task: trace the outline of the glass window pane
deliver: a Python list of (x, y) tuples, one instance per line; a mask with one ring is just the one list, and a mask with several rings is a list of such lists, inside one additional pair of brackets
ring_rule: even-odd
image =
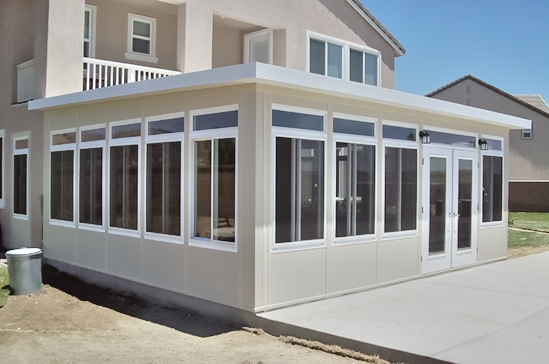
[(195, 142), (195, 207), (194, 236), (200, 238), (205, 238), (209, 239), (212, 237), (211, 230), (211, 207), (212, 169), (211, 152), (212, 142), (209, 140)]
[(417, 222), (417, 150), (413, 149), (408, 149), (388, 147), (385, 150), (385, 232), (391, 232), (409, 230), (415, 230)]
[(333, 125), (335, 133), (341, 133), (357, 135), (368, 136), (374, 136), (375, 124), (373, 123), (351, 120), (338, 118), (334, 118), (334, 125)]
[(235, 145), (235, 138), (223, 139), (215, 140), (214, 169), (214, 204), (213, 208), (214, 218), (214, 228), (213, 240), (235, 242), (235, 190), (236, 162), (235, 156), (236, 152)]
[(294, 151), (293, 140), (289, 138), (276, 137), (276, 157), (275, 166), (276, 170), (275, 177), (276, 198), (275, 205), (275, 217), (276, 221), (275, 228), (275, 242), (279, 243), (292, 241), (294, 236), (292, 223), (293, 219), (293, 211), (292, 204), (294, 193), (292, 186), (293, 175), (292, 156)]
[(79, 219), (81, 223), (99, 225), (103, 225), (103, 184), (103, 148), (94, 148), (90, 149), (80, 149), (80, 177), (79, 181), (80, 191), (79, 208), (80, 214)]
[(442, 132), (429, 130), (426, 130), (429, 134), (432, 143), (439, 143), (443, 144), (454, 145), (462, 147), (467, 147), (476, 148), (476, 137), (472, 136), (462, 135)]
[(377, 86), (378, 84), (378, 56), (367, 53), (364, 53), (365, 59), (365, 77), (364, 82), (365, 84)]
[(316, 74), (325, 75), (326, 71), (325, 66), (326, 68), (325, 42), (313, 39), (310, 39), (310, 72)]
[(90, 12), (89, 10), (85, 10), (84, 33), (84, 39), (90, 39)]
[(502, 168), (503, 158), (495, 156), (483, 156), (483, 222), (502, 221), (502, 210), (503, 204), (502, 197), (502, 182), (503, 184)]
[(472, 191), (473, 187), (472, 183), (473, 165), (473, 160), (459, 159), (459, 179), (458, 184), (459, 188), (458, 195), (458, 212), (459, 216), (458, 223), (458, 249), (470, 249), (472, 245), (471, 235), (472, 213)]
[(136, 35), (144, 37), (150, 38), (151, 34), (151, 24), (146, 22), (142, 22), (134, 19), (133, 24), (133, 34)]
[(445, 252), (446, 234), (446, 226), (447, 222), (446, 213), (447, 170), (447, 159), (443, 157), (430, 157), (430, 192), (429, 196), (430, 200), (429, 205), (429, 255), (441, 254)]
[(300, 189), (301, 217), (300, 235), (299, 240), (307, 240), (322, 239), (324, 235), (324, 142), (319, 141), (301, 140), (300, 147), (301, 163), (301, 170), (295, 171), (300, 173), (300, 185), (295, 186)]
[(399, 127), (390, 125), (383, 125), (383, 138), (395, 139), (402, 140), (416, 141), (416, 129), (412, 128)]
[(129, 124), (114, 126), (112, 128), (112, 138), (114, 139), (132, 137), (140, 136), (141, 134), (141, 124), (139, 123), (135, 123), (133, 124)]
[(363, 62), (363, 52), (352, 49), (350, 51), (350, 80), (356, 82), (363, 83), (363, 69), (364, 71)]
[(50, 197), (51, 217), (53, 219), (69, 221), (73, 221), (73, 200), (74, 168), (74, 151), (57, 151), (51, 153), (51, 193)]
[(339, 45), (328, 43), (328, 76), (338, 78), (342, 78), (342, 67), (343, 62), (342, 57), (342, 53), (343, 47)]
[(489, 139), (485, 139), (488, 144), (488, 149), (491, 150), (496, 150), (501, 151), (502, 149), (502, 142), (501, 140)]
[(336, 237), (361, 235), (374, 233), (375, 215), (375, 147), (371, 146), (343, 143), (337, 143), (336, 148), (337, 157), (336, 174)]
[(132, 41), (132, 51), (138, 53), (149, 54), (151, 53), (150, 48), (150, 40), (148, 40), (137, 38), (133, 38)]
[(14, 197), (13, 195), (14, 203), (14, 213), (18, 214), (27, 215), (27, 157), (26, 153), (21, 155), (14, 155), (14, 162), (13, 183)]
[(323, 131), (324, 129), (324, 117), (319, 115), (315, 115), (292, 112), (277, 110), (272, 110), (272, 125), (275, 126), (304, 129), (310, 130)]
[(151, 232), (172, 235), (180, 236), (181, 200), (181, 142), (170, 142), (166, 143), (147, 144), (147, 194), (146, 198), (147, 204), (147, 232)]
[(236, 127), (238, 126), (238, 110), (223, 112), (210, 114), (198, 115), (194, 116), (194, 131), (213, 129)]
[(81, 132), (81, 141), (84, 142), (96, 141), (105, 140), (105, 128), (96, 128), (98, 129), (89, 130), (85, 130)]
[(304, 140), (285, 138), (276, 138), (276, 164), (275, 241), (279, 243), (297, 241), (320, 239), (324, 238), (324, 142), (320, 141)]
[[(89, 41), (84, 41), (83, 48), (84, 46), (83, 57), (90, 57), (90, 45)], [(85, 64), (84, 67), (87, 67), (87, 64)], [(86, 69), (88, 68), (83, 68)]]
[(148, 124), (148, 135), (156, 135), (173, 133), (184, 132), (184, 117), (178, 117), (180, 118), (175, 118), (156, 121), (150, 122)]
[(376, 199), (375, 192), (375, 181), (376, 177), (375, 172), (375, 163), (376, 159), (375, 154), (375, 147), (368, 145), (355, 145), (357, 165), (356, 178), (356, 192), (355, 194), (356, 206), (354, 206), (356, 216), (355, 229), (355, 235), (373, 234), (375, 226), (375, 203)]
[(15, 149), (17, 150), (28, 149), (28, 139), (20, 139), (15, 141)]
[(68, 133), (56, 134), (52, 136), (52, 145), (58, 145), (71, 144), (76, 142), (76, 132), (70, 132)]
[(110, 226), (127, 229), (137, 230), (138, 218), (138, 211), (137, 207), (138, 195), (138, 145), (127, 145), (125, 146), (117, 146), (111, 147), (110, 154)]

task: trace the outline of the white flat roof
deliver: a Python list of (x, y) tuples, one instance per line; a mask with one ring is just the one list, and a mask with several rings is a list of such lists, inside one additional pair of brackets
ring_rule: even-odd
[(29, 101), (28, 110), (47, 110), (100, 102), (185, 91), (189, 90), (250, 83), (273, 85), (365, 101), (411, 110), (426, 112), (434, 114), (467, 119), (483, 123), (506, 127), (510, 129), (527, 129), (531, 127), (530, 120), (463, 105), (380, 87), (366, 85), (271, 65), (259, 63), (249, 63), (238, 65), (179, 75), (86, 91)]

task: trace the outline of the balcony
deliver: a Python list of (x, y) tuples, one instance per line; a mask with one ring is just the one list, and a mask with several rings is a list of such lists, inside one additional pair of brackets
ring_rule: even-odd
[(90, 58), (83, 58), (83, 67), (84, 71), (83, 84), (83, 91), (118, 85), (123, 84), (136, 82), (182, 74), (181, 72), (141, 66), (123, 63), (101, 60)]
[[(83, 58), (83, 78), (82, 91), (90, 90), (123, 84), (136, 82), (182, 74), (181, 72), (116, 62), (87, 58)], [(23, 103), (28, 101), (34, 99), (34, 60), (30, 60), (17, 66), (17, 103)]]

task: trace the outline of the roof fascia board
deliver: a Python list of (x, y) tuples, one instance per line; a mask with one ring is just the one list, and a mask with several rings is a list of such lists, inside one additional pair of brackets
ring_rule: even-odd
[(516, 117), (445, 101), (374, 86), (366, 85), (290, 69), (259, 63), (249, 63), (239, 65), (191, 73), (88, 91), (42, 99), (29, 102), (29, 110), (45, 110), (133, 97), (146, 96), (213, 87), (251, 83), (270, 85), (301, 90), (307, 92), (313, 92), (371, 102), (407, 110), (412, 110), (471, 120), (486, 124), (509, 128), (526, 129), (530, 127), (532, 121)]
[(397, 43), (387, 34), (387, 30), (381, 28), (378, 24), (372, 17), (373, 16), (369, 14), (354, 0), (347, 0), (348, 3), (368, 22), (383, 38), (386, 41), (390, 44), (395, 51), (398, 56), (403, 56), (405, 53), (403, 46)]

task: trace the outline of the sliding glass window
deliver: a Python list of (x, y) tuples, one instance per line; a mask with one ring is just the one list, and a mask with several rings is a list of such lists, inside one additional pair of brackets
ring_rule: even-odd
[(51, 134), (50, 159), (51, 168), (50, 175), (50, 218), (53, 220), (67, 221), (71, 222), (74, 221), (74, 181), (75, 162), (74, 158), (76, 142), (76, 131), (66, 131), (62, 132), (55, 132)]
[(311, 241), (324, 239), (325, 225), (325, 151), (324, 116), (320, 114), (314, 114), (303, 112), (273, 110), (272, 118), (275, 148), (275, 168), (274, 172), (275, 186), (275, 243), (282, 244), (305, 241)]
[(335, 174), (334, 178), (335, 198), (335, 238), (341, 238), (365, 235), (371, 235), (375, 233), (376, 187), (376, 156), (375, 119), (354, 116), (334, 115), (333, 122), (335, 145)]
[(80, 131), (80, 136), (79, 153), (80, 157), (79, 176), (79, 223), (100, 226), (104, 226), (104, 213), (103, 209), (104, 201), (103, 196), (104, 174), (105, 136), (106, 128), (103, 126), (98, 126)]
[(181, 236), (181, 181), (182, 145), (184, 125), (184, 116), (180, 115), (147, 122), (147, 159), (146, 164), (147, 168), (146, 177), (146, 232), (174, 236)]
[(140, 159), (139, 155), (141, 130), (141, 121), (137, 120), (131, 123), (118, 124), (111, 126), (110, 153), (110, 186), (109, 190), (110, 196), (109, 202), (110, 207), (109, 226), (113, 228), (117, 228), (137, 231), (139, 226), (139, 202), (138, 198), (139, 192), (139, 169)]
[(236, 247), (236, 231), (237, 227), (236, 214), (237, 158), (237, 142), (238, 110), (224, 111), (232, 107), (218, 109), (204, 110), (193, 117), (193, 130), (191, 134), (194, 157), (193, 164), (194, 204), (192, 240), (191, 244), (234, 251)]

